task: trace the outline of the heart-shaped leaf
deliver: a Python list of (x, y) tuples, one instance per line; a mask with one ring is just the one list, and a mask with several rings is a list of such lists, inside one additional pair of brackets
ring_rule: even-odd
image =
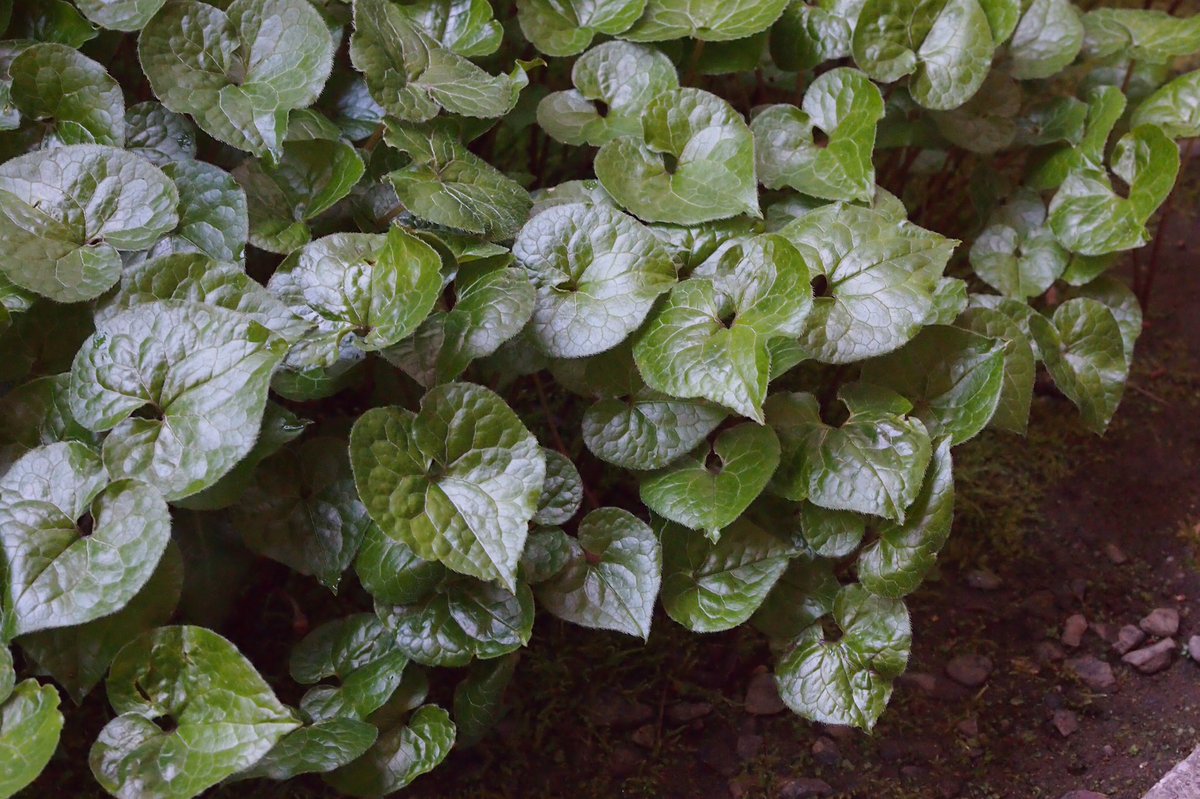
[(1041, 295), (1064, 273), (1071, 256), (1062, 246), (1047, 223), (1046, 207), (1038, 194), (1030, 190), (1021, 190), (1005, 204), (990, 214), (987, 225), (974, 242), (970, 251), (972, 268), (979, 277), (1006, 296), (1022, 299)]
[(53, 43), (41, 43), (25, 48), (11, 63), (9, 70), (12, 79), (11, 100), (26, 119), (39, 121), (48, 127), (44, 143), (52, 145), (63, 144), (96, 144), (120, 147), (125, 144), (125, 102), (120, 87), (102, 65), (66, 45)]
[(779, 19), (771, 28), (770, 49), (772, 59), (779, 68), (790, 71), (810, 69), (825, 62), (850, 57), (853, 30), (864, 0), (820, 0), (815, 4), (793, 2), (788, 5)]
[(1135, 110), (1129, 123), (1135, 128), (1145, 125), (1157, 125), (1172, 139), (1200, 137), (1200, 69), (1178, 77), (1160, 88), (1142, 102)]
[(564, 568), (553, 577), (537, 586), (537, 596), (540, 604), (553, 615), (584, 627), (613, 630), (646, 639), (649, 634), (654, 605), (661, 582), (661, 546), (654, 532), (647, 524), (628, 512), (617, 508), (601, 508), (590, 513), (581, 521), (576, 538), (571, 540), (572, 557)]
[(1084, 26), (1079, 12), (1069, 0), (1033, 0), (1026, 8), (1013, 34), (1009, 49), (1012, 76), (1020, 80), (1039, 79), (1051, 77), (1073, 62), (1083, 46), (1084, 38)]
[(1028, 333), (1014, 318), (994, 308), (974, 307), (966, 310), (956, 321), (956, 325), (987, 337), (1004, 341), (1004, 365), (1002, 387), (998, 404), (989, 426), (1022, 434), (1026, 431), (1029, 417), (1036, 370), (1036, 362)]
[(351, 718), (338, 717), (303, 726), (287, 734), (264, 756), (250, 768), (235, 775), (230, 781), (255, 778), (264, 778), (282, 781), (304, 774), (329, 772), (351, 762), (366, 753), (378, 737), (378, 729), (369, 723)]
[(687, 37), (708, 41), (729, 41), (744, 38), (767, 29), (779, 18), (788, 0), (648, 0), (644, 13), (633, 27), (623, 33), (621, 37), (634, 41), (663, 41)]
[(727, 417), (727, 411), (704, 400), (678, 400), (656, 392), (643, 390), (625, 400), (617, 399), (604, 399), (591, 406), (585, 414), (582, 429), (583, 438), (589, 450), (604, 461), (629, 469), (647, 470), (665, 467), (697, 446)]
[(443, 46), (462, 56), (471, 57), (491, 55), (499, 48), (503, 35), (503, 26), (493, 16), (493, 10), (488, 0), (417, 0), (405, 4), (407, 14), (430, 36)]
[(5, 754), (0, 760), (0, 796), (11, 797), (31, 783), (47, 765), (57, 748), (64, 719), (59, 708), (59, 696), (55, 687), (39, 685), (35, 679), (22, 681), (0, 706), (0, 751)]
[(1084, 54), (1090, 58), (1099, 59), (1120, 55), (1133, 60), (1159, 64), (1166, 63), (1175, 58), (1193, 53), (1200, 48), (1200, 20), (1196, 16), (1178, 17), (1164, 11), (1128, 8), (1095, 8), (1082, 17), (1085, 31)]
[(93, 22), (105, 28), (123, 31), (135, 31), (143, 28), (160, 8), (165, 4), (166, 0), (77, 0), (76, 4), (81, 12)]
[(648, 0), (520, 0), (517, 4), (519, 22), (525, 37), (541, 51), (552, 56), (570, 56), (581, 52), (589, 46), (596, 34), (620, 35), (638, 21), (646, 7)]
[(125, 111), (125, 145), (127, 149), (145, 158), (161, 168), (171, 163), (194, 159), (197, 151), (196, 141), (197, 135), (196, 128), (187, 117), (168, 110), (160, 102), (146, 101), (129, 106)]
[(456, 729), (447, 712), (441, 708), (433, 705), (427, 705), (416, 710), (405, 724), (398, 724), (383, 731), (375, 745), (361, 758), (329, 775), (326, 780), (339, 791), (352, 796), (373, 797), (390, 794), (403, 788), (415, 779), (440, 764), (449, 753), (455, 741)]
[(312, 686), (299, 702), (302, 712), (316, 723), (345, 719), (363, 720), (386, 704), (400, 685), (409, 660), (397, 649), (390, 633), (374, 614), (362, 613), (343, 617), (317, 627), (292, 649), (289, 665), (290, 676), (298, 683)]
[(428, 391), (417, 414), (396, 407), (372, 409), (358, 419), (351, 433), (351, 457), (357, 488), (371, 515), (385, 533), (410, 547), (420, 558), (439, 561), (452, 570), (487, 580), (497, 580), (514, 591), (516, 568), (545, 477), (545, 460), (536, 440), (502, 399), (482, 386), (452, 382)]
[(570, 520), (578, 510), (583, 498), (583, 486), (581, 478), (573, 462), (566, 456), (556, 451), (543, 448), (543, 453), (546, 459), (546, 475), (537, 511), (532, 520), (535, 524), (544, 525), (563, 524)]
[(173, 180), (179, 193), (179, 223), (166, 242), (172, 244), (176, 250), (198, 250), (217, 260), (228, 261), (241, 261), (244, 257), (246, 244), (249, 234), (249, 224), (246, 194), (233, 177), (218, 167), (200, 161), (185, 159), (166, 164), (163, 168), (165, 174)]

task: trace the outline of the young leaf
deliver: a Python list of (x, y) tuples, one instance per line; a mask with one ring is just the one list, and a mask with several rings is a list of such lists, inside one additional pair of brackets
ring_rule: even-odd
[(648, 0), (526, 0), (518, 0), (517, 7), (521, 31), (530, 42), (542, 52), (552, 56), (570, 56), (581, 52), (589, 46), (596, 34), (616, 35), (625, 32), (642, 16)]
[(532, 519), (533, 523), (541, 525), (553, 525), (566, 523), (577, 513), (583, 498), (583, 485), (580, 475), (572, 461), (566, 456), (558, 452), (542, 447), (546, 462), (546, 475), (538, 505), (538, 510)]
[(365, 754), (375, 742), (379, 733), (371, 723), (350, 718), (338, 717), (303, 726), (287, 734), (264, 756), (250, 768), (233, 776), (229, 781), (257, 778), (264, 778), (282, 781), (303, 774), (329, 772), (351, 762)]
[(126, 480), (110, 483), (99, 457), (79, 442), (48, 444), (21, 457), (0, 478), (0, 541), (7, 566), (4, 584), (2, 640), (39, 630), (83, 624), (119, 610), (146, 584), (167, 545), (171, 524), (165, 500), (150, 486)]
[(39, 121), (48, 127), (45, 141), (52, 146), (62, 144), (95, 144), (122, 147), (125, 142), (125, 104), (120, 87), (103, 66), (66, 45), (49, 43), (32, 45), (24, 50), (12, 62), (8, 70), (12, 79), (11, 100), (26, 119)]
[(667, 615), (691, 631), (705, 633), (729, 630), (746, 621), (761, 605), (787, 567), (791, 548), (786, 542), (746, 520), (739, 520), (723, 532), (719, 541), (713, 542), (691, 530), (670, 524), (663, 528), (663, 569), (662, 599)]
[(440, 563), (423, 561), (408, 547), (383, 533), (378, 526), (372, 525), (367, 531), (355, 562), (355, 571), (363, 588), (379, 602), (389, 604), (413, 604), (433, 590), (444, 578), (446, 569)]
[(327, 775), (327, 781), (339, 791), (352, 796), (373, 797), (392, 793), (401, 789), (442, 762), (454, 744), (456, 729), (445, 710), (433, 705), (427, 705), (414, 712), (407, 724), (394, 726), (382, 732), (376, 744), (361, 758)]
[(1135, 110), (1130, 120), (1131, 127), (1137, 128), (1143, 125), (1156, 125), (1173, 139), (1200, 137), (1200, 69), (1178, 77), (1160, 88), (1142, 102)]
[(722, 432), (710, 449), (706, 446), (663, 470), (652, 473), (642, 480), (639, 491), (642, 501), (654, 512), (685, 527), (704, 532), (712, 541), (718, 541), (724, 528), (734, 522), (766, 486), (779, 463), (779, 441), (771, 428), (745, 423)]
[(999, 403), (1003, 386), (1005, 348), (1002, 343), (962, 328), (936, 325), (925, 328), (917, 337), (896, 352), (865, 363), (861, 373), (861, 380), (893, 389), (914, 405), (913, 416), (923, 422), (931, 437), (950, 436), (954, 445), (965, 442), (979, 433), (989, 423)]
[(0, 796), (11, 797), (31, 783), (47, 765), (57, 748), (64, 719), (59, 708), (59, 694), (53, 686), (39, 685), (37, 680), (29, 679), (21, 682), (0, 706), (0, 782)]
[(622, 37), (632, 41), (655, 42), (687, 37), (714, 42), (741, 39), (767, 29), (780, 17), (789, 0), (648, 0), (644, 13), (632, 28), (623, 33)]
[(285, 342), (243, 314), (208, 305), (171, 300), (139, 304), (103, 323), (77, 353), (71, 375), (70, 404), (73, 415), (85, 426), (96, 432), (110, 431), (102, 450), (105, 465), (114, 477), (132, 477), (152, 482), (170, 500), (186, 497), (212, 485), (249, 452), (255, 443), (264, 409), (270, 375), (284, 355)]
[(597, 354), (617, 346), (642, 324), (658, 297), (675, 284), (676, 272), (673, 262), (652, 232), (631, 217), (604, 206), (570, 204), (556, 206), (534, 217), (519, 233), (512, 249), (518, 265), (525, 269), (538, 292), (531, 323), (534, 338), (547, 354), (561, 358), (578, 358)]
[[(107, 681), (108, 698), (118, 715), (105, 726), (92, 748), (89, 763), (98, 782), (118, 799), (191, 797), (255, 763), (299, 723), (246, 658), (229, 641), (204, 628), (188, 626), (158, 628), (132, 641), (116, 656)], [(166, 718), (172, 726), (169, 732), (155, 720)]]
[(699, 445), (727, 417), (728, 412), (718, 406), (703, 400), (676, 399), (653, 391), (642, 390), (626, 399), (603, 399), (591, 406), (584, 415), (582, 433), (586, 446), (598, 458), (626, 469), (643, 470), (663, 468)]
[(1006, 296), (1022, 299), (1041, 295), (1063, 274), (1071, 256), (1059, 242), (1048, 225), (1046, 208), (1037, 192), (1025, 189), (1018, 192), (1015, 196), (989, 216), (988, 224), (975, 240), (970, 251), (971, 266), (980, 278)]
[(861, 552), (857, 561), (857, 573), (862, 586), (876, 595), (895, 598), (902, 597), (916, 590), (932, 567), (951, 530), (954, 502), (954, 486), (949, 439), (942, 438), (934, 449), (932, 460), (921, 491), (903, 523), (889, 523), (878, 530), (878, 538)]
[[(807, 88), (801, 108), (784, 105), (769, 106), (755, 117), (751, 126), (754, 136), (759, 180), (768, 188), (788, 187), (812, 196), (833, 200), (871, 200), (875, 189), (875, 171), (871, 158), (874, 147), (876, 126), (884, 114), (883, 98), (878, 89), (863, 73), (847, 68), (838, 68), (822, 74)], [(820, 143), (814, 139), (817, 129), (828, 138)]]
[(958, 326), (990, 338), (1003, 340), (1004, 344), (1004, 364), (1002, 386), (998, 403), (989, 426), (1022, 434), (1027, 430), (1036, 370), (1036, 362), (1029, 335), (1015, 319), (1000, 310), (982, 307), (973, 307), (967, 309), (954, 323)]
[(499, 48), (503, 35), (502, 24), (493, 18), (493, 10), (488, 0), (418, 0), (406, 4), (406, 12), (426, 33), (442, 45), (465, 57), (489, 56)]
[(643, 220), (688, 225), (745, 214), (759, 215), (755, 176), (753, 136), (741, 115), (719, 97), (695, 88), (680, 88), (658, 94), (647, 106), (642, 117), (642, 135), (617, 138), (602, 145), (593, 165), (600, 182), (620, 205)]
[(249, 224), (246, 195), (232, 175), (217, 167), (201, 161), (186, 159), (166, 164), (163, 168), (165, 174), (174, 182), (179, 193), (179, 223), (167, 241), (179, 241), (187, 251), (197, 249), (216, 260), (234, 262), (244, 258), (246, 244), (249, 234)]
[[(389, 632), (374, 614), (364, 613), (346, 616), (319, 626), (293, 648), (289, 664), (290, 674), (296, 682), (312, 686), (300, 701), (301, 710), (309, 719), (318, 724), (339, 719), (365, 720), (390, 700), (404, 677), (408, 660), (396, 647)], [(336, 680), (332, 683), (316, 684), (330, 678)]]
[(72, 145), (32, 153), (9, 160), (0, 167), (0, 244), (7, 256), (0, 264), (0, 271), (16, 285), (63, 303), (92, 299), (112, 287), (120, 277), (122, 265), (120, 252), (147, 248), (177, 224), (176, 205), (179, 199), (175, 186), (159, 169), (138, 156), (114, 148), (91, 145)]
[(995, 45), (988, 17), (978, 0), (867, 0), (859, 15), (852, 46), (855, 61), (873, 80), (890, 83), (911, 74), (910, 91), (913, 99), (923, 107), (935, 110), (949, 110), (967, 101), (979, 89), (990, 68)]
[(1115, 412), (1125, 388), (1129, 367), (1125, 357), (1123, 337), (1117, 319), (1108, 307), (1095, 299), (1079, 298), (1063, 303), (1055, 312), (1052, 320), (1036, 314), (1030, 320), (1031, 329), (1044, 362), (1059, 389), (1078, 406), (1088, 429), (1096, 433), (1103, 433)]
[(1012, 76), (1020, 80), (1041, 79), (1054, 76), (1075, 60), (1084, 44), (1084, 26), (1079, 12), (1069, 0), (1033, 0), (1026, 8), (1013, 34), (1009, 49)]
[(771, 29), (770, 48), (772, 59), (781, 70), (796, 71), (810, 69), (822, 63), (850, 56), (853, 30), (864, 0), (820, 0), (815, 6), (802, 2), (791, 2)]
[(590, 512), (580, 523), (577, 538), (571, 540), (572, 557), (565, 567), (553, 577), (537, 586), (537, 599), (553, 615), (584, 627), (613, 630), (646, 639), (649, 634), (654, 605), (661, 582), (661, 549), (657, 536), (647, 524), (626, 511), (616, 508), (603, 508)]
[(815, 299), (802, 344), (812, 356), (825, 363), (847, 363), (885, 354), (900, 347), (918, 333), (933, 308), (933, 295), (956, 242), (876, 210), (834, 203), (816, 210), (787, 225), (779, 234), (794, 244), (810, 268), (824, 277), (824, 286)]
[(297, 573), (314, 575), (325, 586), (336, 592), (343, 573), (355, 556), (366, 530), (372, 523), (356, 492), (344, 441), (329, 437), (310, 438), (292, 450), (286, 450), (262, 463), (255, 472), (245, 493), (233, 510), (233, 520), (250, 549), (285, 564)]
[(811, 394), (783, 393), (773, 395), (766, 404), (767, 420), (781, 439), (783, 458), (774, 482), (777, 493), (796, 501), (807, 499), (823, 508), (861, 512), (901, 522), (919, 492), (931, 454), (930, 436), (921, 421), (905, 416), (912, 405), (889, 390), (855, 383), (840, 390), (839, 398), (849, 411), (849, 418), (838, 428), (823, 423), (816, 400)]
[(452, 570), (486, 580), (498, 580), (512, 591), (516, 589), (515, 572), (545, 476), (545, 460), (535, 438), (500, 397), (479, 385), (451, 382), (428, 391), (417, 415), (397, 407), (372, 409), (358, 419), (350, 435), (351, 457), (357, 488), (372, 517), (388, 535), (408, 545), (420, 558), (439, 561)]
[(777, 664), (776, 676), (781, 698), (794, 712), (813, 721), (871, 729), (885, 708), (892, 691), (892, 680), (904, 670), (910, 653), (912, 636), (910, 619), (902, 601), (874, 596), (857, 584), (843, 587), (835, 599), (832, 614), (842, 636), (836, 640), (827, 640), (820, 624), (813, 624), (802, 633), (792, 648)]
[(766, 234), (731, 245), (713, 255), (694, 272), (695, 277), (677, 285), (637, 339), (633, 352), (641, 375), (649, 387), (678, 398), (707, 398), (761, 423), (770, 365), (767, 343), (774, 337), (802, 335), (812, 304), (808, 268), (799, 251), (780, 235)]

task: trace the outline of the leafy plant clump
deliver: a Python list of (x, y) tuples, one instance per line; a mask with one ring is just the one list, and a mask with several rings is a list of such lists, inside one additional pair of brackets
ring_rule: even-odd
[[(393, 793), (488, 732), (539, 610), (576, 624), (646, 638), (660, 605), (671, 623), (708, 633), (750, 623), (771, 641), (781, 698), (808, 719), (872, 728), (906, 664), (913, 634), (903, 598), (921, 584), (950, 533), (954, 501), (953, 448), (989, 427), (1024, 433), (1039, 364), (1096, 433), (1105, 430), (1122, 395), (1142, 321), (1138, 297), (1108, 272), (1120, 254), (1149, 243), (1148, 223), (1173, 190), (1184, 140), (1200, 135), (1200, 72), (1173, 74), (1200, 46), (1200, 17), (1045, 0), (526, 0), (491, 6), (487, 0), (9, 0), (0, 6), (0, 470), (0, 797), (31, 783), (55, 750), (64, 720), (56, 684), (78, 703), (104, 679), (112, 714), (90, 750), (93, 776), (114, 797), (192, 797), (221, 782), (318, 774), (345, 796)], [(267, 590), (294, 602), (297, 636), (287, 667), (258, 671), (254, 636), (230, 634), (229, 614), (254, 617)]]

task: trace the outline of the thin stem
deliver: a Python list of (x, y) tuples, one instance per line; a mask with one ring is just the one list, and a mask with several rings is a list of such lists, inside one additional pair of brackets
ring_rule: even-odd
[(705, 41), (701, 39), (696, 41), (690, 56), (684, 82), (685, 85), (693, 85), (695, 81), (700, 61), (704, 51)]

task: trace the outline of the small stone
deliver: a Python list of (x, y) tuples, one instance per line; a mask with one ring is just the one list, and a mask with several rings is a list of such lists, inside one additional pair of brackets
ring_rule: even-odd
[(976, 738), (979, 733), (978, 721), (976, 717), (970, 717), (959, 721), (956, 725), (956, 728), (960, 734), (967, 738)]
[(779, 787), (778, 796), (782, 799), (815, 799), (828, 796), (834, 792), (831, 785), (823, 780), (814, 778), (790, 778), (783, 780)]
[(1146, 633), (1142, 631), (1139, 627), (1132, 625), (1125, 625), (1118, 632), (1116, 641), (1113, 645), (1113, 649), (1119, 654), (1123, 655), (1131, 651), (1141, 645), (1146, 639)]
[(1044, 641), (1038, 643), (1035, 649), (1035, 654), (1039, 663), (1044, 665), (1055, 662), (1062, 661), (1065, 657), (1064, 650), (1057, 643), (1050, 641)]
[(599, 727), (633, 728), (649, 722), (654, 716), (654, 710), (648, 706), (613, 692), (605, 692), (597, 697), (589, 706), (587, 712), (593, 723)]
[(739, 758), (744, 761), (751, 761), (756, 759), (761, 752), (764, 742), (764, 736), (756, 734), (743, 734), (738, 737), (736, 744), (736, 751)]
[(1073, 790), (1062, 795), (1061, 799), (1110, 799), (1107, 795), (1087, 790)]
[(681, 702), (672, 705), (666, 709), (666, 716), (669, 721), (676, 724), (685, 724), (708, 715), (712, 712), (714, 706), (705, 702)]
[(1055, 711), (1053, 715), (1052, 724), (1062, 737), (1068, 737), (1074, 733), (1079, 729), (1079, 723), (1076, 714), (1069, 710), (1061, 709)]
[(746, 712), (755, 715), (773, 715), (781, 713), (785, 710), (785, 706), (779, 695), (776, 683), (773, 676), (769, 673), (764, 672), (753, 675), (748, 685), (744, 702), (744, 708)]
[(974, 589), (984, 591), (994, 591), (1002, 587), (1002, 582), (1001, 578), (989, 570), (985, 569), (977, 569), (969, 572), (966, 576), (966, 582), (968, 586)]
[(653, 749), (657, 740), (657, 730), (655, 724), (646, 724), (636, 729), (631, 737), (634, 743), (646, 749)]
[(1067, 668), (1073, 673), (1088, 687), (1096, 691), (1108, 691), (1115, 687), (1116, 679), (1109, 664), (1091, 655), (1086, 655), (1065, 661)]
[(968, 688), (978, 687), (985, 683), (993, 668), (993, 664), (990, 658), (976, 654), (966, 654), (957, 656), (947, 663), (946, 668), (947, 675), (956, 682)]
[(1118, 545), (1110, 543), (1104, 546), (1104, 551), (1109, 560), (1114, 564), (1121, 565), (1128, 561), (1128, 557)]
[(820, 737), (814, 743), (811, 748), (811, 752), (814, 760), (819, 764), (828, 767), (837, 766), (841, 761), (841, 753), (836, 743), (833, 739), (825, 737)]
[(1150, 646), (1130, 652), (1123, 656), (1122, 660), (1144, 674), (1152, 674), (1162, 671), (1170, 666), (1178, 646), (1173, 638), (1165, 638)]
[(1088, 623), (1085, 617), (1080, 614), (1074, 614), (1067, 619), (1064, 625), (1061, 637), (1061, 642), (1066, 646), (1072, 648), (1077, 648), (1081, 645), (1083, 636), (1088, 628)]
[(1141, 629), (1150, 635), (1161, 638), (1173, 636), (1178, 632), (1179, 622), (1179, 616), (1178, 611), (1172, 608), (1157, 608), (1139, 622)]
[(1112, 758), (1115, 754), (1115, 748), (1110, 744), (1105, 744), (1102, 750), (1105, 758)]
[(1188, 642), (1187, 649), (1189, 657), (1194, 661), (1200, 663), (1200, 635), (1196, 635), (1191, 637)]
[(898, 678), (898, 682), (903, 685), (911, 686), (928, 695), (933, 695), (937, 687), (937, 678), (932, 674), (920, 672), (906, 672)]

